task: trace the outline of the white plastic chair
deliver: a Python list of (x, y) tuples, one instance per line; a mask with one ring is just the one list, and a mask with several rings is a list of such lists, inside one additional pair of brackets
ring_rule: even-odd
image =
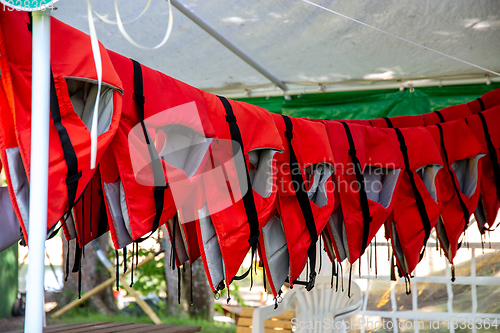
[[(295, 308), (296, 313), (296, 317), (292, 324), (296, 324), (296, 333), (308, 332), (323, 333), (344, 332), (345, 326), (338, 323), (353, 315), (361, 309), (363, 300), (361, 289), (354, 281), (351, 281), (351, 298), (348, 297), (348, 279), (344, 278), (344, 292), (341, 292), (340, 287), (341, 281), (339, 281), (339, 291), (331, 288), (331, 279), (327, 276), (317, 276), (314, 288), (309, 293), (303, 286), (296, 286), (285, 294), (282, 302), (276, 310), (273, 305), (266, 306), (255, 309), (252, 321), (252, 333), (265, 333), (264, 322), (269, 319), (280, 315), (290, 308)], [(310, 322), (314, 328), (307, 327)]]

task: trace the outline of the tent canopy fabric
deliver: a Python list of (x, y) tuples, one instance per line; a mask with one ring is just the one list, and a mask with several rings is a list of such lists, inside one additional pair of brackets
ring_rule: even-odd
[[(435, 53), (387, 35), (302, 1), (248, 1), (218, 0), (210, 1), (188, 0), (172, 0), (175, 6), (184, 6), (245, 52), (250, 57), (292, 89), (313, 89), (319, 92), (318, 87), (347, 86), (355, 84), (367, 87), (382, 83), (424, 79), (481, 78), (486, 82), (485, 71)], [(500, 68), (498, 34), (500, 27), (500, 2), (493, 0), (474, 2), (464, 0), (435, 2), (419, 0), (409, 2), (391, 1), (333, 1), (314, 0), (315, 3), (403, 38), (488, 69), (499, 72)], [(94, 16), (98, 38), (108, 48), (196, 87), (230, 97), (257, 92), (262, 96), (277, 92), (283, 94), (270, 80), (249, 65), (173, 6), (173, 31), (167, 43), (159, 49), (146, 51), (133, 46), (122, 36), (117, 26), (102, 22)], [(145, 14), (134, 20), (143, 10), (148, 2), (118, 0), (117, 5), (122, 22), (133, 21), (124, 25), (129, 35), (141, 45), (153, 47), (162, 40), (168, 26), (169, 6), (167, 1), (152, 1)], [(55, 17), (84, 32), (89, 31), (86, 1), (58, 1)], [(116, 21), (114, 1), (90, 0), (94, 10), (109, 20)]]

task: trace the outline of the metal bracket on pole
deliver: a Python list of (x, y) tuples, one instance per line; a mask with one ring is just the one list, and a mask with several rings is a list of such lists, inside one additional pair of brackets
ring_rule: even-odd
[(234, 53), (244, 61), (271, 81), (284, 91), (288, 90), (287, 86), (284, 82), (251, 57), (244, 51), (220, 33), (211, 25), (198, 16), (189, 9), (179, 0), (171, 0), (171, 3), (180, 11), (195, 23)]

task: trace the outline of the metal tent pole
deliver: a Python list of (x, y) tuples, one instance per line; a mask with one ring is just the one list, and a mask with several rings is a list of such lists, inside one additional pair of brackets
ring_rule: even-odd
[(195, 23), (230, 50), (252, 67), (284, 91), (288, 89), (287, 85), (280, 78), (275, 75), (238, 46), (224, 36), (211, 25), (196, 14), (183, 4), (181, 0), (171, 0), (171, 3), (180, 11)]
[(29, 259), (27, 279), (27, 291), (25, 321), (25, 332), (36, 333), (41, 333), (43, 329), (44, 319), (44, 272), (45, 244), (47, 229), (48, 166), (49, 142), (50, 92), (50, 10), (32, 12), (33, 18), (32, 31), (33, 35), (32, 66), (32, 102), (31, 135), (31, 159), (30, 180), (29, 219), (28, 241), (29, 245)]

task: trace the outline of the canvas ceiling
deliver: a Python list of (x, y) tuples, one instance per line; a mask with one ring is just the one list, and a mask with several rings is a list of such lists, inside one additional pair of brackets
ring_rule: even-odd
[[(325, 86), (371, 85), (400, 80), (466, 78), (485, 78), (486, 72), (399, 40), (298, 0), (275, 0), (271, 1), (241, 0), (178, 0), (193, 12), (286, 84), (289, 89), (318, 89), (319, 84)], [(396, 35), (494, 71), (500, 71), (500, 2), (495, 0), (391, 1), (373, 1), (349, 0), (333, 1), (311, 0), (316, 3)], [(98, 38), (107, 48), (137, 60), (146, 65), (204, 90), (221, 93), (243, 94), (252, 91), (262, 94), (281, 92), (270, 80), (246, 63), (177, 9), (173, 7), (173, 29), (171, 37), (163, 47), (155, 50), (145, 50), (134, 47), (120, 33), (117, 26), (104, 23), (94, 16)], [(168, 18), (168, 2), (164, 0), (152, 0), (150, 7), (142, 17), (124, 26), (127, 31), (139, 44), (153, 46), (162, 40), (167, 28)], [(86, 1), (62, 0), (56, 4), (55, 17), (76, 28), (88, 33), (87, 8)], [(118, 7), (123, 21), (133, 20), (148, 2), (119, 0)], [(90, 0), (94, 10), (112, 20), (116, 20), (114, 1)]]

